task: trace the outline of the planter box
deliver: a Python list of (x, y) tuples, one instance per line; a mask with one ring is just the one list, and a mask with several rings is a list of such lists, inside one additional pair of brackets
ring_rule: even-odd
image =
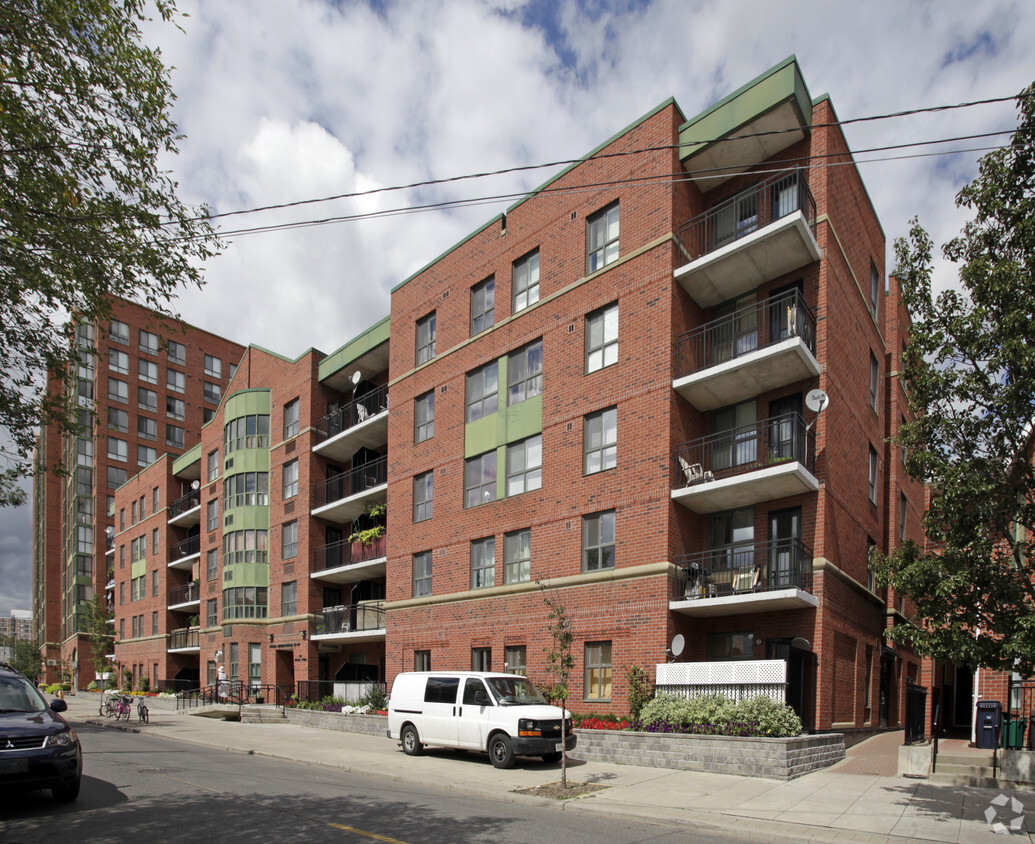
[(577, 729), (578, 745), (572, 755), (583, 759), (644, 766), (751, 776), (780, 780), (790, 780), (831, 765), (845, 758), (844, 737), (839, 734), (805, 735), (789, 738), (752, 738)]
[(287, 707), (284, 711), (287, 722), (304, 727), (381, 736), (385, 736), (387, 729), (387, 716), (375, 715), (344, 714), (337, 712), (328, 712)]

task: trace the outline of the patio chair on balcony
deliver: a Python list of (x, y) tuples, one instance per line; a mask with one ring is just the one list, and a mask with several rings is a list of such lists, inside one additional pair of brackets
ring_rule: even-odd
[(739, 568), (735, 574), (733, 590), (736, 594), (755, 591), (759, 586), (761, 582), (761, 568), (752, 565)]
[(712, 471), (704, 471), (701, 463), (689, 464), (682, 456), (678, 456), (678, 460), (685, 477), (685, 485), (690, 486), (702, 482), (715, 480)]
[(358, 424), (367, 420), (369, 413), (367, 409), (362, 403), (356, 406)]

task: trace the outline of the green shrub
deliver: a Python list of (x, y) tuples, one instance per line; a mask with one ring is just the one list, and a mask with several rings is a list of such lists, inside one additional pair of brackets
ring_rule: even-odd
[(53, 683), (46, 686), (46, 694), (51, 695), (56, 695), (61, 687), (61, 683)]
[(71, 691), (71, 683), (64, 682), (58, 685), (61, 691)]
[(737, 708), (741, 720), (757, 722), (760, 735), (776, 737), (796, 736), (802, 732), (802, 724), (800, 719), (791, 707), (767, 697), (757, 697), (741, 701)]
[(385, 690), (376, 685), (372, 685), (368, 690), (357, 702), (360, 706), (366, 706), (374, 710), (387, 710), (388, 695)]
[(95, 691), (99, 688), (95, 679), (88, 684), (87, 689), (89, 691)]
[(141, 675), (139, 683), (139, 691), (144, 692), (150, 692), (150, 684), (149, 677), (145, 675)]
[(632, 718), (637, 718), (644, 705), (652, 699), (654, 694), (654, 689), (647, 672), (638, 666), (633, 665), (628, 668), (627, 675), (629, 686), (629, 707)]
[[(709, 694), (688, 698), (670, 694), (662, 694), (645, 704), (641, 710), (639, 720), (641, 726), (653, 726), (652, 731), (674, 732), (683, 731), (738, 735), (754, 735), (776, 737), (798, 736), (802, 730), (801, 720), (788, 705), (766, 697), (756, 697), (736, 703), (721, 695)], [(660, 725), (670, 725), (672, 729), (661, 729)]]

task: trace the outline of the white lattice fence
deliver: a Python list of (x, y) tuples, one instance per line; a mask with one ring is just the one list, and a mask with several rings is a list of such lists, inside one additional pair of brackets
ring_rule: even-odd
[(755, 660), (750, 661), (678, 663), (660, 664), (656, 666), (656, 692), (680, 695), (688, 698), (704, 694), (721, 694), (735, 701), (764, 696), (786, 703), (786, 662), (782, 660)]

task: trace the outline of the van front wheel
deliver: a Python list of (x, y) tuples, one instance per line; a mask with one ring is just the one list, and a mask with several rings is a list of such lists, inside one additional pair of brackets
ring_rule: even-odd
[(413, 756), (420, 755), (423, 750), (423, 745), (420, 740), (416, 728), (412, 725), (408, 724), (402, 729), (401, 736), (401, 741), (404, 752), (408, 755)]
[(507, 735), (500, 733), (492, 737), (489, 744), (489, 752), (490, 758), (494, 767), (502, 769), (511, 768), (515, 760), (515, 755), (511, 739)]

